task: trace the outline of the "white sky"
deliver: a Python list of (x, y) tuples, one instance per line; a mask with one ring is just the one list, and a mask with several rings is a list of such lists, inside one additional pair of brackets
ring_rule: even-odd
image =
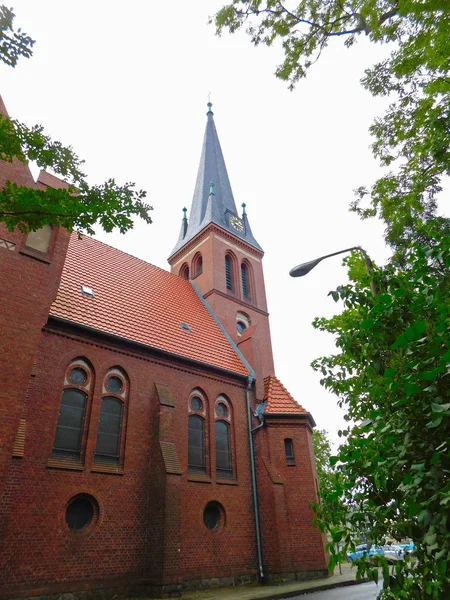
[(362, 245), (374, 260), (382, 264), (389, 254), (383, 243), (381, 223), (361, 221), (347, 209), (357, 186), (372, 183), (380, 172), (370, 150), (368, 128), (375, 115), (382, 115), (384, 103), (371, 97), (358, 83), (364, 71), (388, 50), (369, 45), (364, 39), (349, 51), (343, 47), (343, 39), (333, 41), (307, 79), (300, 82), (293, 93), (272, 74), (281, 57), (277, 48), (253, 47), (245, 34), (215, 36), (206, 19), (224, 4), (224, 0), (173, 0), (167, 3), (133, 0), (126, 3), (110, 0), (15, 0), (16, 24), (36, 40), (33, 59), (21, 61), (15, 70), (0, 65), (0, 91), (11, 115), (30, 125), (41, 122), (50, 136), (72, 146), (84, 160), (90, 183), (100, 183), (111, 176), (121, 183), (132, 181), (148, 192), (148, 202), (154, 206), (152, 225), (139, 224), (127, 235), (98, 233), (101, 240), (161, 267), (169, 268), (166, 260), (178, 237), (183, 205), (190, 208), (206, 120), (206, 100), (210, 91), (216, 125), (237, 206), (245, 201), (253, 233), (265, 251), (264, 268), (277, 376), (300, 403), (312, 413), (319, 428), (325, 428), (336, 442), (338, 429), (344, 424), (334, 396), (323, 390), (309, 364), (314, 358), (334, 352), (333, 338), (313, 330), (311, 323), (315, 316), (331, 316), (338, 308), (327, 292), (346, 281), (340, 256), (325, 261), (305, 278), (293, 279), (287, 274), (294, 265), (352, 245)]

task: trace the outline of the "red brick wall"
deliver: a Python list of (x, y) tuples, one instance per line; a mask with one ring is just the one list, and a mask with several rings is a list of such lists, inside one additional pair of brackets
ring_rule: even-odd
[[(311, 431), (306, 422), (294, 419), (272, 419), (268, 416), (265, 428), (257, 432), (257, 448), (258, 458), (264, 458), (279, 482), (274, 484), (262, 460), (259, 466), (258, 476), (261, 493), (262, 530), (264, 543), (264, 556), (266, 567), (270, 573), (319, 571), (327, 569), (322, 536), (318, 530), (313, 527), (313, 512), (310, 506), (311, 502), (317, 501), (315, 464), (312, 452)], [(284, 441), (286, 437), (293, 440), (295, 465), (289, 466), (286, 462)]]
[[(236, 312), (245, 312), (249, 317), (254, 330), (251, 339), (251, 349), (246, 353), (246, 347), (242, 349), (256, 373), (256, 392), (258, 400), (262, 401), (264, 393), (263, 378), (275, 372), (274, 368), (263, 271), (261, 253), (244, 246), (239, 239), (219, 230), (214, 225), (205, 229), (196, 239), (174, 257), (171, 272), (179, 273), (184, 264), (188, 265), (192, 276), (192, 263), (197, 253), (201, 253), (203, 260), (203, 273), (193, 279), (236, 344), (240, 341), (236, 327)], [(240, 267), (243, 260), (247, 261), (252, 271), (251, 277), (253, 285), (253, 293), (251, 298), (243, 298)], [(235, 290), (231, 291), (226, 289), (225, 264), (225, 254), (230, 250), (236, 259), (235, 280)]]
[(2, 299), (0, 305), (0, 493), (10, 464), (12, 450), (22, 412), (23, 403), (39, 340), (41, 329), (46, 322), (51, 303), (55, 298), (67, 249), (69, 234), (64, 230), (55, 228), (49, 251), (46, 256), (25, 248), (26, 235), (18, 231), (10, 232), (0, 223), (0, 278), (2, 289)]
[[(0, 509), (2, 540), (0, 564), (4, 565), (0, 586), (0, 598), (23, 591), (87, 588), (141, 580), (162, 583), (175, 583), (184, 580), (256, 573), (256, 566), (244, 389), (244, 382), (132, 354), (104, 344), (47, 329), (42, 333), (35, 373), (29, 381), (25, 412), (27, 431), (23, 458), (8, 458), (10, 468)], [(209, 401), (210, 447), (214, 448), (214, 424), (213, 403), (218, 394), (226, 394), (233, 408), (233, 438), (236, 480), (221, 484), (216, 481), (214, 451), (210, 452), (210, 476), (203, 481), (192, 481), (187, 472), (187, 399), (192, 389), (201, 386)], [(86, 357), (93, 366), (96, 378), (88, 419), (83, 471), (74, 471), (48, 467), (47, 462), (52, 450), (61, 396), (64, 373), (69, 362), (80, 355)], [(103, 376), (110, 367), (119, 365), (131, 379), (123, 475), (93, 472), (92, 464), (97, 430)], [(100, 509), (98, 522), (84, 532), (71, 532), (64, 521), (67, 501), (77, 493), (90, 493), (97, 501)], [(211, 500), (219, 501), (226, 510), (226, 524), (220, 532), (211, 532), (203, 525), (203, 508)], [(166, 474), (164, 463), (158, 450), (160, 432), (162, 438), (175, 443), (182, 469), (182, 475)], [(160, 405), (154, 382), (166, 383), (176, 403), (174, 408)], [(166, 413), (170, 414), (170, 427), (166, 426)]]

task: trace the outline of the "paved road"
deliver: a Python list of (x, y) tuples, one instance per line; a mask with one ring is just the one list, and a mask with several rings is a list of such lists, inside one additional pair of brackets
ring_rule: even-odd
[(334, 589), (322, 592), (318, 592), (300, 596), (296, 596), (295, 599), (304, 600), (375, 600), (380, 590), (372, 581), (371, 583), (361, 584)]

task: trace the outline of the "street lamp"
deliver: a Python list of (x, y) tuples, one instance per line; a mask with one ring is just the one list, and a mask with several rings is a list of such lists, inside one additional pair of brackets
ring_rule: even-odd
[(370, 284), (371, 290), (374, 296), (378, 295), (375, 283), (373, 280), (373, 263), (365, 250), (359, 246), (356, 246), (335, 252), (301, 264), (291, 269), (290, 276), (295, 277), (300, 277), (307, 274), (323, 260), (330, 257), (355, 250), (360, 251), (363, 256), (366, 269), (370, 279)]

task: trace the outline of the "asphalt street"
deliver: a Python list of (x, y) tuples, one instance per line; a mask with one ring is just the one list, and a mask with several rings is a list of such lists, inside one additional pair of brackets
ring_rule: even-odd
[(322, 592), (311, 593), (311, 594), (295, 596), (295, 599), (308, 600), (375, 600), (381, 588), (374, 583), (370, 583), (362, 584), (338, 588)]

